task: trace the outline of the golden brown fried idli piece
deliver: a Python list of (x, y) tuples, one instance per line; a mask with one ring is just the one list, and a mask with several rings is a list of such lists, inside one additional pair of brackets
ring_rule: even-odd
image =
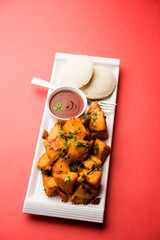
[(59, 158), (59, 159), (55, 161), (52, 167), (52, 176), (53, 176), (55, 172), (59, 171), (70, 172), (70, 168), (69, 165), (65, 159), (66, 158)]
[(109, 136), (108, 129), (106, 128), (105, 130), (101, 131), (91, 131), (90, 134), (91, 138), (95, 138), (94, 139), (98, 138), (104, 140), (108, 138)]
[(89, 170), (94, 168), (95, 169), (100, 169), (102, 166), (102, 161), (95, 156), (93, 155), (91, 155), (88, 159), (82, 162), (83, 166), (87, 169), (89, 169)]
[(81, 140), (83, 139), (78, 139), (78, 141), (76, 141), (70, 140), (70, 144), (69, 144), (67, 157), (70, 158), (72, 163), (78, 162), (79, 161), (83, 159), (90, 151), (91, 147), (93, 143), (93, 140), (89, 141)]
[(43, 176), (42, 174), (43, 184), (45, 191), (46, 195), (50, 197), (58, 195), (58, 190), (57, 185), (53, 177), (44, 175)]
[(78, 174), (75, 172), (68, 172), (68, 173), (61, 171), (54, 173), (54, 179), (57, 185), (61, 190), (67, 194), (71, 195), (72, 194), (75, 183), (78, 177)]
[(88, 111), (88, 115), (89, 113), (91, 117), (90, 118), (89, 125), (88, 125), (90, 130), (93, 131), (102, 131), (106, 130), (107, 127), (106, 124), (104, 113), (100, 107), (97, 101), (95, 101), (91, 106)]
[(61, 128), (60, 124), (56, 123), (52, 128), (48, 135), (48, 139), (54, 139), (61, 136), (60, 133), (60, 132), (64, 133), (63, 132)]
[(61, 138), (55, 138), (57, 139), (49, 140), (44, 141), (44, 146), (48, 157), (52, 162), (52, 163), (57, 160), (62, 153), (64, 148), (65, 148), (65, 144), (66, 140)]
[(91, 169), (92, 170), (82, 169), (83, 170), (79, 171), (79, 177), (77, 181), (79, 182), (79, 179), (81, 183), (83, 181), (80, 179), (84, 178), (83, 179), (85, 178), (85, 182), (86, 182), (91, 185), (95, 188), (99, 188), (99, 187), (101, 183), (102, 176), (102, 172), (100, 171), (95, 171)]
[(83, 182), (83, 183), (78, 186), (74, 193), (71, 197), (70, 201), (73, 203), (78, 204), (85, 204), (89, 202), (98, 195), (99, 191), (99, 190), (94, 188), (90, 185), (86, 183)]
[(63, 202), (66, 203), (68, 201), (68, 197), (66, 193), (65, 193), (59, 189), (58, 188), (58, 192)]
[(37, 168), (40, 169), (52, 170), (51, 169), (52, 161), (49, 159), (46, 153), (46, 152), (43, 154), (42, 155), (39, 159), (37, 164)]
[(63, 126), (63, 130), (69, 135), (75, 133), (76, 137), (82, 139), (84, 139), (87, 135), (88, 137), (88, 133), (85, 127), (82, 123), (80, 119), (78, 118), (72, 118), (68, 120), (67, 120), (65, 124)]
[(103, 162), (104, 162), (110, 153), (111, 151), (111, 147), (109, 146), (105, 143), (98, 139), (96, 139), (93, 145), (93, 155), (94, 155), (98, 158)]

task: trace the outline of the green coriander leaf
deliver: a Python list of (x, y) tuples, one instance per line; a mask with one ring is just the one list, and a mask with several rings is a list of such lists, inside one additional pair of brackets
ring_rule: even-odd
[(51, 172), (49, 170), (41, 169), (41, 173), (44, 175), (51, 175)]
[(95, 164), (89, 172), (87, 172), (87, 175), (89, 175), (93, 173), (94, 168)]
[(87, 175), (89, 175), (93, 173), (93, 172), (92, 168), (88, 173), (87, 171)]
[(84, 121), (85, 121), (90, 118), (91, 115), (89, 114), (84, 117)]
[(92, 115), (96, 115), (97, 117), (97, 113), (96, 112), (92, 112)]
[(69, 141), (68, 141), (64, 143), (65, 147), (64, 149), (67, 149), (70, 143)]
[(63, 157), (67, 154), (64, 152), (63, 152), (61, 153), (61, 157)]
[(76, 141), (77, 141), (77, 137), (73, 137), (73, 140)]
[(87, 171), (87, 175), (88, 175), (92, 174), (93, 170), (91, 169), (88, 173)]
[(78, 141), (73, 143), (75, 144), (74, 145), (78, 147), (87, 147), (89, 145)]
[(58, 107), (54, 107), (54, 109), (55, 111), (59, 111)]
[(95, 146), (96, 153), (97, 155), (99, 151), (99, 147), (98, 142)]
[(70, 180), (70, 176), (68, 175), (64, 180), (64, 182), (68, 182)]
[(65, 109), (64, 105), (63, 107), (62, 105), (61, 110), (64, 111)]
[(77, 131), (74, 132), (66, 136), (68, 138), (73, 138), (77, 133)]
[(63, 137), (64, 136), (64, 132), (61, 130), (59, 130), (60, 137)]
[(93, 119), (93, 121), (94, 123), (97, 119), (97, 117)]
[(60, 108), (62, 107), (62, 103), (60, 101), (58, 104), (57, 102), (57, 107)]
[(77, 166), (77, 164), (73, 164), (70, 166), (70, 170), (75, 172), (78, 171)]

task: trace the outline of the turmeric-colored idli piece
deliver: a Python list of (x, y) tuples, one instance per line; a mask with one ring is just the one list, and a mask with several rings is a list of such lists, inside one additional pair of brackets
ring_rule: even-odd
[(62, 191), (70, 195), (71, 195), (73, 191), (74, 185), (78, 177), (78, 174), (75, 172), (68, 172), (68, 173), (61, 171), (54, 173), (54, 178), (57, 185)]
[(64, 127), (62, 127), (65, 132), (69, 135), (73, 134), (74, 132), (76, 136), (76, 137), (82, 139), (84, 139), (88, 134), (88, 133), (85, 127), (82, 123), (80, 119), (78, 118), (72, 118), (68, 120), (67, 120), (65, 124), (62, 126)]
[(68, 201), (68, 197), (66, 193), (65, 193), (59, 189), (58, 188), (58, 192), (63, 202), (66, 203)]
[(39, 159), (37, 164), (37, 168), (40, 169), (42, 169), (49, 170), (50, 172), (51, 168), (52, 162), (48, 157), (46, 153), (46, 152), (43, 154), (42, 155)]
[(92, 170), (82, 169), (79, 173), (79, 177), (77, 181), (80, 182), (82, 178), (83, 179), (85, 176), (85, 181), (89, 184), (90, 184), (95, 188), (99, 188), (99, 187), (101, 183), (102, 176), (102, 172), (100, 171), (95, 171), (91, 169)]
[(96, 139), (93, 145), (93, 155), (94, 155), (98, 158), (103, 162), (104, 162), (110, 153), (111, 151), (111, 147), (109, 146), (105, 143), (98, 139)]
[(102, 164), (102, 161), (95, 156), (93, 155), (91, 155), (88, 159), (82, 162), (84, 167), (88, 169), (94, 169), (92, 168), (97, 169), (101, 168)]
[(81, 140), (83, 139), (78, 139), (77, 141), (71, 140), (70, 139), (70, 144), (69, 144), (67, 157), (69, 157), (70, 158), (72, 163), (77, 162), (81, 160), (85, 157), (85, 155), (89, 153), (92, 145), (93, 144), (93, 140), (89, 141)]
[(90, 130), (93, 131), (102, 131), (106, 130), (106, 123), (104, 113), (100, 107), (97, 101), (95, 101), (91, 106), (88, 111), (88, 115), (89, 113), (91, 117), (90, 118), (89, 125), (88, 125)]
[(69, 172), (70, 170), (70, 169), (69, 165), (65, 159), (66, 158), (59, 158), (59, 159), (55, 161), (52, 167), (52, 176), (53, 176), (55, 172), (60, 171)]
[(102, 131), (91, 131), (90, 134), (91, 138), (95, 138), (94, 139), (98, 138), (104, 140), (108, 138), (109, 136), (108, 130), (106, 126), (106, 129)]
[(52, 162), (52, 163), (57, 160), (62, 153), (64, 148), (65, 148), (65, 144), (66, 140), (61, 138), (55, 138), (57, 139), (49, 140), (44, 141), (44, 146), (48, 157)]
[(42, 175), (43, 183), (46, 195), (49, 196), (49, 197), (58, 195), (58, 190), (57, 185), (53, 177), (44, 175)]
[(48, 139), (54, 139), (58, 137), (61, 137), (61, 133), (63, 133), (63, 132), (60, 125), (57, 123), (52, 127), (52, 128), (48, 135)]
[(98, 189), (93, 188), (92, 186), (88, 184), (83, 182), (83, 183), (78, 186), (74, 193), (71, 197), (70, 201), (73, 203), (78, 204), (83, 204), (83, 203), (85, 204), (89, 202), (98, 195), (99, 192)]

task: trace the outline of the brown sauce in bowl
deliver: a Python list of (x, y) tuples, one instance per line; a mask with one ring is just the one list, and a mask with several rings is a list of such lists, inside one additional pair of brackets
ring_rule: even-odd
[(84, 106), (84, 102), (81, 96), (77, 93), (73, 91), (68, 90), (64, 90), (57, 93), (51, 98), (49, 105), (51, 112), (56, 116), (62, 118), (68, 118), (75, 117), (80, 114), (83, 110)]

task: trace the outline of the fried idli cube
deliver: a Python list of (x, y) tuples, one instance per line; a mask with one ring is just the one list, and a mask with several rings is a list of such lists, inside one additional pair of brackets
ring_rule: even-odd
[(88, 169), (94, 169), (92, 168), (97, 169), (101, 168), (102, 164), (102, 161), (95, 156), (93, 155), (91, 155), (88, 159), (82, 162), (83, 166)]
[(43, 154), (42, 155), (39, 159), (37, 164), (37, 168), (41, 170), (41, 169), (48, 170), (50, 171), (51, 169), (52, 162), (48, 157), (46, 152)]
[(53, 162), (57, 160), (62, 153), (64, 148), (65, 148), (65, 144), (66, 140), (61, 138), (55, 138), (57, 139), (49, 140), (44, 141), (44, 145), (48, 158)]
[(69, 144), (67, 157), (70, 158), (72, 163), (78, 162), (79, 161), (83, 159), (90, 151), (91, 147), (93, 143), (93, 140), (89, 141), (81, 140), (83, 139), (78, 139), (78, 141), (76, 141), (70, 140), (70, 144)]
[(68, 172), (68, 173), (61, 171), (54, 173), (54, 179), (57, 185), (61, 190), (67, 194), (71, 195), (73, 191), (75, 183), (78, 177), (78, 174), (75, 172)]
[(93, 131), (102, 131), (106, 130), (106, 123), (104, 113), (100, 107), (97, 101), (95, 101), (91, 106), (88, 111), (88, 115), (89, 113), (91, 117), (88, 125), (90, 130)]
[(78, 118), (72, 118), (68, 120), (67, 120), (65, 124), (62, 126), (64, 127), (62, 127), (65, 132), (69, 135), (75, 133), (76, 133), (76, 137), (82, 139), (84, 139), (87, 135), (88, 137), (88, 133), (85, 127), (82, 123), (80, 119)]
[(59, 159), (55, 161), (52, 167), (52, 176), (53, 176), (55, 172), (60, 171), (69, 172), (70, 171), (70, 167), (66, 160), (64, 159), (66, 158), (59, 158)]
[(78, 186), (74, 193), (71, 197), (70, 201), (73, 203), (78, 204), (85, 204), (89, 202), (98, 195), (99, 191), (99, 190), (94, 188), (90, 185), (86, 183), (83, 182), (83, 183)]
[(111, 151), (111, 147), (109, 146), (105, 143), (99, 139), (96, 139), (93, 145), (93, 155), (94, 155), (103, 162), (104, 162), (110, 153)]
[(58, 137), (61, 137), (61, 134), (59, 134), (64, 132), (62, 130), (60, 124), (56, 123), (52, 128), (48, 135), (48, 139), (54, 139)]
[(83, 180), (85, 177), (85, 181), (89, 184), (93, 186), (95, 188), (99, 188), (99, 187), (101, 183), (102, 176), (102, 172), (100, 171), (95, 171), (91, 169), (92, 170), (82, 169), (83, 170), (79, 171), (79, 177), (77, 181), (80, 182), (82, 182), (82, 178)]
[(44, 175), (42, 175), (43, 184), (45, 191), (46, 195), (50, 197), (58, 195), (58, 188), (56, 183), (53, 177)]
[(98, 138), (104, 140), (108, 138), (109, 136), (108, 129), (106, 128), (105, 130), (101, 131), (91, 131), (90, 134), (91, 138), (95, 138), (94, 139)]
[(65, 193), (59, 189), (58, 188), (58, 192), (63, 202), (66, 203), (68, 201), (68, 197), (66, 193)]

